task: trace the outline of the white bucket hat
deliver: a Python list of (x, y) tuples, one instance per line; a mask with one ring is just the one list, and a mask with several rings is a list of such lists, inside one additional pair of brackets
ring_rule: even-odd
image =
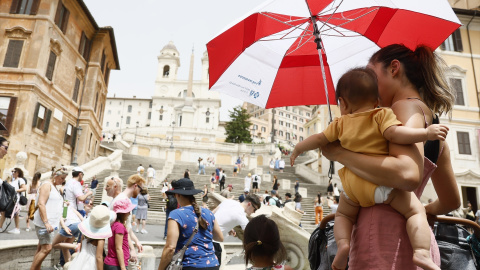
[(79, 224), (78, 228), (83, 234), (89, 238), (94, 239), (105, 239), (111, 237), (112, 235), (110, 224), (111, 214), (116, 215), (106, 207), (102, 205), (98, 205), (93, 208), (90, 214), (90, 216), (85, 219)]

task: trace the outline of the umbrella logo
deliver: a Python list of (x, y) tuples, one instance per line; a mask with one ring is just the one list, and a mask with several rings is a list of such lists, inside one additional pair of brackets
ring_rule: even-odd
[(252, 83), (253, 84), (260, 86), (262, 82), (261, 79), (257, 82), (256, 82), (253, 80), (248, 78), (241, 75), (238, 75), (238, 78), (245, 80)]
[(260, 93), (257, 91), (251, 90), (249, 95), (252, 97), (252, 95), (255, 99), (259, 97)]

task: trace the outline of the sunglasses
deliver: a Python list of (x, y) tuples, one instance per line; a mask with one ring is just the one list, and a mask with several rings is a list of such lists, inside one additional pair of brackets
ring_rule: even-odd
[(4, 151), (8, 151), (8, 146), (4, 145), (0, 145), (6, 150)]
[(259, 209), (253, 204), (250, 205), (254, 208), (254, 212), (255, 212)]
[(140, 190), (141, 192), (145, 189), (143, 187), (137, 184), (137, 186)]

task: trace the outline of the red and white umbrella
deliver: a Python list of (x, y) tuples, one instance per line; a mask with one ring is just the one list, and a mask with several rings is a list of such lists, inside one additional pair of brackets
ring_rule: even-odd
[(403, 44), (412, 49), (421, 43), (435, 49), (461, 24), (446, 0), (345, 0), (341, 1), (323, 0), (271, 0), (260, 6), (253, 12), (233, 24), (207, 44), (209, 63), (210, 89), (224, 93), (250, 103), (266, 108), (285, 106), (323, 104), (336, 104), (334, 86), (343, 73), (353, 67), (366, 65), (370, 56), (381, 47), (397, 43)]

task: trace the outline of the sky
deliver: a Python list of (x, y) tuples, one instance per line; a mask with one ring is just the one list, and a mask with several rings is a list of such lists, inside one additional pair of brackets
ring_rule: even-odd
[[(109, 81), (109, 97), (131, 97), (135, 95), (139, 98), (149, 98), (153, 95), (158, 64), (157, 58), (162, 48), (172, 40), (179, 51), (181, 64), (179, 71), (178, 78), (182, 80), (188, 79), (190, 57), (193, 47), (195, 51), (195, 57), (194, 80), (199, 80), (201, 75), (201, 58), (206, 49), (206, 43), (217, 35), (234, 21), (248, 13), (261, 4), (264, 0), (155, 0), (138, 0), (134, 1), (118, 0), (83, 0), (100, 27), (110, 26), (114, 28), (117, 49), (121, 70), (112, 70)], [(220, 115), (222, 121), (228, 121), (228, 110), (232, 110), (234, 106), (243, 104), (240, 100), (221, 94), (222, 104)]]

